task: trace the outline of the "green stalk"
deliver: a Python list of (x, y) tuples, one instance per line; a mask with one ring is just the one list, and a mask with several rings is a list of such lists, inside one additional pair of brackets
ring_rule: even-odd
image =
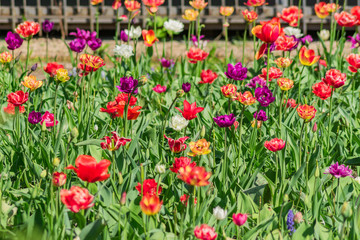
[(57, 107), (57, 95), (59, 83), (57, 81), (56, 83), (55, 90), (54, 105), (54, 124), (53, 128), (54, 142), (55, 144), (56, 136), (56, 121), (57, 117), (56, 113)]
[(99, 37), (99, 4), (97, 7), (96, 15), (95, 13), (96, 19), (96, 29), (97, 37)]
[(300, 72), (299, 76), (298, 85), (299, 83), (298, 88), (298, 103), (300, 103), (301, 97), (301, 78), (303, 71), (305, 67), (305, 66), (304, 64)]
[(31, 37), (28, 37), (27, 42), (27, 55), (26, 60), (25, 71), (27, 71), (29, 59), (30, 55), (29, 57), (30, 51), (30, 43)]
[(225, 131), (224, 140), (224, 159), (222, 173), (223, 180), (223, 184), (227, 185), (226, 179), (227, 165), (227, 129), (225, 126), (224, 131)]
[(302, 146), (302, 139), (304, 127), (306, 122), (304, 121), (306, 120), (304, 120), (302, 125), (300, 134), (299, 147), (299, 160), (300, 162), (297, 162), (296, 165), (296, 169), (299, 169), (301, 162), (301, 158)]
[(279, 129), (281, 133), (282, 118), (282, 106), (284, 98), (284, 95), (285, 91), (282, 91), (282, 95), (280, 104), (279, 105)]
[(243, 117), (246, 106), (247, 105), (244, 105), (242, 110), (241, 113), (241, 117), (239, 127), (239, 146), (238, 161), (237, 161), (238, 163), (236, 167), (236, 173), (238, 172), (239, 164), (239, 163), (241, 156), (242, 140), (242, 131)]
[(48, 32), (46, 32), (46, 64), (48, 61)]
[[(224, 27), (225, 37), (225, 64), (227, 63), (228, 55), (227, 56), (228, 48), (228, 27), (226, 26)], [(227, 17), (225, 17), (225, 24), (227, 24)]]
[(120, 28), (119, 13), (119, 9), (118, 7), (116, 14), (116, 25), (115, 40), (115, 45), (118, 45), (118, 39)]
[(300, 28), (300, 18), (301, 4), (302, 2), (303, 1), (299, 0), (298, 5), (298, 25), (297, 23), (299, 30)]
[(268, 84), (269, 82), (269, 73), (270, 63), (269, 65), (270, 59), (270, 43), (268, 43), (267, 46), (267, 76), (266, 78)]
[(246, 22), (245, 30), (244, 32), (243, 45), (242, 60), (242, 64), (244, 64), (245, 54), (245, 49), (246, 41), (247, 33), (248, 23)]
[[(330, 97), (330, 102), (329, 117), (328, 131), (327, 146), (328, 150), (330, 150), (330, 140), (331, 126), (332, 108), (332, 102), (334, 91), (333, 92), (333, 87), (331, 87), (332, 91), (332, 93)], [(330, 156), (330, 154), (328, 151), (328, 156)]]
[(190, 42), (191, 33), (192, 29), (192, 22), (189, 22), (188, 36), (187, 49), (188, 50), (189, 50)]

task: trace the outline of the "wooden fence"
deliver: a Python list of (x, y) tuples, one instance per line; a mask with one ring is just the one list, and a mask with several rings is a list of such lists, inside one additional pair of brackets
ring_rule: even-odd
[[(78, 27), (94, 30), (96, 8), (90, 5), (88, 0), (0, 0), (0, 29), (5, 30), (14, 29), (18, 23), (22, 22), (23, 17), (41, 22), (47, 19), (52, 21), (63, 30), (63, 35), (67, 35), (71, 31)], [(207, 29), (221, 29), (223, 21), (223, 17), (219, 15), (219, 7), (222, 5), (235, 6), (235, 12), (229, 19), (230, 25), (230, 29), (240, 30), (245, 28), (245, 22), (240, 11), (245, 9), (244, 0), (209, 0), (208, 6), (202, 13), (202, 21), (206, 26)], [(164, 4), (158, 9), (158, 15), (176, 19), (186, 22), (181, 17), (185, 9), (191, 8), (188, 4), (189, 0), (166, 0)], [(309, 29), (318, 29), (320, 24), (320, 19), (315, 16), (314, 9), (314, 4), (319, 0), (302, 0), (302, 7), (304, 14), (301, 27), (305, 33)], [(281, 0), (269, 0), (269, 5), (259, 8), (259, 17), (258, 21), (269, 19), (273, 17), (284, 8), (293, 5), (298, 5), (298, 0), (291, 0), (287, 1)], [(115, 30), (116, 12), (111, 8), (112, 0), (104, 0), (100, 7), (100, 14), (99, 21), (101, 30)], [(149, 16), (144, 6), (142, 6), (141, 13), (136, 18), (138, 23), (145, 27), (146, 20)], [(353, 5), (360, 5), (360, 0), (347, 0), (347, 4), (345, 10), (349, 11)], [(128, 13), (123, 5), (120, 9), (120, 15)], [(325, 24), (329, 23), (330, 19), (328, 17)], [(339, 3), (344, 4), (341, 0)]]

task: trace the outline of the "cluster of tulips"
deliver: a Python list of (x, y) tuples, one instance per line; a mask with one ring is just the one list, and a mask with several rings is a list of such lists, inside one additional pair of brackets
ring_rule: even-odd
[[(112, 52), (102, 54), (98, 20), (101, 0), (91, 0), (91, 5), (97, 7), (95, 32), (79, 29), (69, 35), (76, 37), (66, 44), (72, 59), (73, 69), (66, 69), (62, 63), (49, 61), (46, 44), (46, 63), (42, 68), (46, 79), (38, 81), (34, 73), (39, 71), (36, 64), (29, 68), (31, 39), (43, 28), (44, 33), (51, 32), (55, 24), (47, 20), (41, 25), (35, 22), (26, 21), (18, 25), (14, 32), (8, 32), (5, 40), (8, 50), (0, 53), (1, 73), (8, 86), (5, 90), (3, 113), (0, 124), (11, 124), (0, 131), (3, 142), (0, 156), (12, 164), (5, 164), (3, 170), (31, 169), (34, 173), (23, 170), (15, 186), (37, 189), (32, 194), (34, 200), (39, 192), (48, 192), (52, 212), (58, 222), (66, 224), (66, 229), (58, 233), (53, 227), (53, 220), (49, 220), (48, 239), (77, 237), (83, 239), (86, 231), (102, 234), (95, 223), (82, 228), (81, 235), (77, 229), (85, 221), (93, 222), (97, 219), (130, 220), (132, 224), (114, 222), (115, 231), (109, 220), (104, 220), (109, 236), (130, 239), (124, 232), (146, 239), (170, 239), (170, 235), (158, 237), (157, 230), (174, 233), (180, 239), (253, 239), (257, 238), (291, 236), (308, 228), (328, 233), (324, 228), (332, 229), (342, 239), (357, 236), (349, 229), (358, 226), (347, 220), (352, 217), (350, 193), (355, 188), (359, 191), (360, 183), (356, 169), (342, 164), (344, 159), (336, 159), (347, 150), (346, 159), (357, 155), (357, 147), (339, 144), (339, 135), (349, 131), (349, 139), (359, 141), (352, 133), (356, 120), (346, 119), (344, 126), (333, 122), (341, 97), (346, 95), (350, 105), (357, 101), (360, 35), (356, 33), (348, 38), (351, 43), (351, 54), (344, 54), (347, 28), (360, 25), (360, 6), (353, 7), (350, 13), (341, 10), (339, 4), (321, 2), (314, 5), (315, 14), (321, 19), (318, 45), (314, 47), (311, 35), (304, 36), (299, 28), (303, 14), (301, 4), (285, 8), (269, 21), (257, 22), (259, 8), (267, 4), (264, 0), (247, 0), (247, 9), (241, 12), (247, 23), (243, 38), (241, 62), (228, 54), (228, 32), (234, 7), (222, 6), (219, 11), (224, 18), (225, 59), (215, 63), (202, 33), (201, 12), (208, 6), (205, 0), (188, 1), (192, 9), (186, 9), (182, 18), (189, 24), (185, 52), (177, 59), (173, 58), (173, 36), (184, 31), (184, 23), (170, 18), (163, 24), (171, 39), (171, 49), (159, 55), (156, 18), (158, 9), (165, 0), (141, 0), (155, 23), (152, 29), (142, 29), (131, 24), (141, 10), (141, 3), (135, 0), (125, 0), (124, 5), (129, 15), (119, 16), (122, 0), (115, 0), (112, 5), (117, 14), (116, 45)], [(316, 191), (324, 191), (329, 197), (326, 207), (319, 204), (314, 211), (309, 208), (309, 198), (321, 201)], [(251, 59), (245, 59), (247, 28), (251, 28), (254, 52)], [(349, 192), (343, 199), (340, 211), (340, 183), (341, 178), (351, 179), (352, 188), (341, 188)], [(0, 180), (0, 206), (12, 193), (3, 193), (6, 179), (2, 173)], [(27, 46), (25, 66), (15, 52), (26, 40)], [(45, 182), (29, 181), (39, 169)], [(326, 217), (312, 213), (322, 208), (334, 214)], [(146, 53), (136, 53), (136, 46), (142, 42), (146, 47)], [(324, 29), (323, 20), (330, 16), (330, 30)], [(217, 203), (210, 216), (206, 217), (212, 200)], [(113, 63), (114, 67), (106, 69), (106, 60)], [(337, 42), (337, 26), (343, 30)], [(121, 23), (126, 21), (128, 26), (121, 31)], [(114, 200), (115, 207), (105, 206)], [(332, 221), (341, 225), (329, 227)], [(265, 235), (271, 226), (276, 229)], [(265, 180), (267, 187), (263, 191), (262, 184)], [(233, 214), (228, 223), (228, 211)], [(290, 26), (282, 28), (281, 21)], [(330, 48), (324, 43), (330, 39)], [(253, 206), (259, 201), (258, 210)], [(332, 185), (338, 179), (337, 188)], [(50, 171), (51, 181), (46, 177)], [(323, 178), (319, 179), (323, 167)], [(111, 239), (104, 233), (104, 239)]]

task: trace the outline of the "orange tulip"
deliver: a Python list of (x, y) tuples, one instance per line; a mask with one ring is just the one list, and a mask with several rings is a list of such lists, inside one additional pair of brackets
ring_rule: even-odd
[(243, 94), (240, 92), (236, 94), (236, 96), (235, 100), (239, 101), (242, 104), (248, 106), (254, 104), (256, 102), (256, 98), (254, 97), (253, 96), (251, 92), (249, 91), (245, 91)]
[(258, 25), (253, 28), (252, 30), (252, 34), (253, 34), (262, 41), (266, 43), (272, 43), (276, 41), (280, 34), (280, 23), (272, 20), (273, 21), (266, 22), (262, 25)]
[(209, 3), (205, 2), (205, 0), (192, 0), (194, 1), (189, 1), (189, 4), (194, 8), (200, 11), (202, 11), (208, 4)]
[(322, 19), (326, 18), (329, 14), (328, 9), (328, 4), (324, 2), (319, 2), (321, 3), (315, 4), (314, 10), (315, 8), (315, 12), (318, 17)]
[(254, 7), (263, 6), (261, 5), (265, 5), (269, 4), (264, 1), (266, 0), (249, 0), (245, 3), (244, 4), (244, 5)]
[(192, 167), (188, 165), (184, 168), (180, 168), (178, 178), (186, 183), (186, 184), (194, 186), (206, 186), (209, 184), (208, 180), (211, 176), (211, 173), (206, 171), (204, 167), (200, 167), (198, 166)]
[(183, 16), (182, 14), (182, 18), (189, 21), (194, 21), (196, 20), (198, 15), (199, 15), (199, 12), (196, 10), (192, 9), (189, 9), (185, 10), (185, 12)]
[(228, 84), (226, 85), (221, 87), (221, 91), (223, 95), (227, 98), (233, 98), (236, 94), (237, 89), (236, 85), (232, 84)]
[(205, 140), (207, 139), (201, 139), (196, 142), (190, 142), (189, 145), (191, 152), (188, 153), (188, 155), (194, 157), (198, 155), (205, 155), (210, 153), (212, 151), (209, 149), (210, 143)]
[(121, 6), (121, 0), (114, 0), (112, 6), (113, 9), (116, 10), (120, 8)]
[(257, 13), (254, 11), (248, 11), (247, 9), (243, 11), (242, 10), (242, 14), (245, 20), (249, 23), (251, 23), (257, 19), (258, 17)]
[(144, 40), (144, 44), (149, 47), (150, 47), (157, 41), (159, 41), (157, 37), (155, 36), (155, 32), (152, 30), (142, 30), (142, 35)]
[(233, 14), (234, 10), (234, 7), (222, 6), (220, 8), (220, 14), (227, 17)]
[(95, 6), (103, 2), (103, 0), (91, 0), (91, 5)]
[(149, 216), (155, 215), (156, 214), (160, 211), (162, 206), (162, 202), (157, 195), (151, 195), (147, 194), (143, 196), (141, 201), (140, 202), (140, 207), (143, 213)]
[(297, 112), (300, 117), (306, 122), (310, 122), (315, 116), (317, 111), (313, 106), (308, 105), (304, 104), (306, 105), (299, 105), (297, 109)]
[(3, 64), (8, 63), (13, 59), (12, 55), (8, 52), (4, 52), (0, 54), (0, 62)]
[(293, 80), (291, 80), (287, 78), (279, 78), (277, 81), (277, 83), (279, 86), (281, 90), (286, 91), (290, 90), (294, 85), (294, 84)]
[(299, 54), (299, 59), (302, 65), (309, 66), (310, 66), (316, 63), (320, 58), (320, 56), (315, 56), (315, 51), (311, 49), (308, 49), (304, 46), (303, 46), (300, 51)]
[(340, 6), (338, 4), (334, 3), (328, 3), (327, 5), (327, 9), (328, 13), (330, 13), (334, 12), (340, 8)]
[(149, 7), (150, 14), (151, 13), (156, 13), (158, 9), (158, 7), (164, 3), (166, 1), (164, 0), (142, 0), (143, 4), (147, 6), (148, 7)]
[(276, 65), (280, 68), (286, 68), (290, 66), (293, 61), (292, 59), (288, 58), (278, 57), (280, 58), (278, 58), (274, 61)]
[(127, 10), (131, 12), (133, 12), (139, 10), (141, 6), (140, 3), (135, 0), (125, 0), (125, 3), (124, 4)]
[(41, 81), (37, 81), (35, 76), (31, 75), (30, 76), (26, 76), (24, 77), (24, 81), (20, 83), (24, 86), (30, 89), (30, 91), (33, 91), (42, 86), (43, 82)]

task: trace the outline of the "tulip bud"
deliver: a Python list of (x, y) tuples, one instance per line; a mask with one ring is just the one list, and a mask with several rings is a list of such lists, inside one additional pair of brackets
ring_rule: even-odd
[(47, 174), (46, 170), (43, 170), (40, 175), (41, 178), (45, 178)]
[(200, 134), (201, 138), (204, 138), (206, 133), (206, 130), (204, 124), (203, 126)]
[(177, 91), (176, 94), (177, 97), (181, 97), (185, 94), (184, 90), (181, 89)]
[(60, 159), (58, 158), (54, 158), (53, 160), (53, 164), (55, 167), (59, 166), (60, 163)]
[(342, 207), (341, 210), (341, 214), (342, 214), (344, 218), (348, 218), (352, 216), (352, 212), (351, 205), (350, 207), (348, 202), (344, 202)]
[(32, 73), (33, 72), (36, 71), (37, 67), (38, 64), (36, 62), (31, 68)]
[(166, 169), (165, 165), (161, 164), (157, 164), (155, 167), (156, 172), (160, 174), (165, 173)]
[(75, 127), (71, 130), (70, 134), (73, 139), (76, 139), (79, 135), (78, 129)]
[(141, 76), (139, 80), (140, 80), (140, 84), (141, 86), (146, 84), (148, 81), (148, 77), (147, 79), (146, 75), (142, 75), (144, 76)]
[(302, 222), (303, 220), (303, 216), (301, 212), (297, 212), (294, 217), (294, 222), (298, 224)]
[(317, 123), (315, 122), (313, 126), (312, 130), (314, 133), (317, 132)]
[(98, 125), (95, 124), (94, 126), (94, 130), (97, 131), (98, 129)]
[(119, 179), (119, 184), (121, 185), (122, 184), (124, 180), (123, 181), (122, 173), (120, 172), (118, 173)]
[(121, 197), (120, 202), (121, 205), (125, 205), (126, 203), (126, 196), (127, 196), (126, 192), (123, 192)]
[(359, 185), (360, 183), (360, 177), (355, 177), (354, 179)]
[(317, 164), (315, 172), (315, 176), (317, 179), (320, 175), (320, 171), (318, 165)]
[(284, 202), (288, 202), (289, 201), (289, 197), (288, 194), (285, 194), (284, 197)]
[(42, 125), (41, 131), (45, 132), (47, 129), (45, 120)]
[(21, 52), (20, 53), (15, 59), (16, 63), (17, 62), (20, 60)]

